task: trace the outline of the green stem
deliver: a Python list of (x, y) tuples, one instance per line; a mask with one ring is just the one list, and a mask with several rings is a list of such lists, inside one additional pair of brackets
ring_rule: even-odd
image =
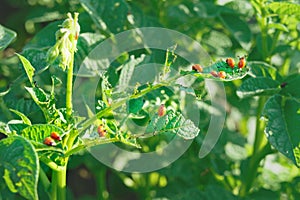
[(121, 100), (102, 110), (92, 117), (90, 118), (81, 125), (82, 128), (78, 131), (78, 134), (85, 130), (91, 125), (98, 119), (102, 117), (111, 112), (111, 111), (116, 109), (123, 105), (130, 99), (133, 99), (141, 97), (150, 92), (165, 86), (169, 86), (173, 84), (181, 75), (178, 75), (163, 82), (157, 84), (153, 86), (150, 86), (142, 90), (137, 93), (131, 95), (126, 98)]
[(256, 124), (255, 137), (253, 153), (254, 155), (261, 150), (263, 146), (267, 143), (267, 141), (265, 137), (264, 132), (265, 123), (262, 119), (261, 121), (261, 115), (266, 101), (266, 97), (260, 97), (258, 101), (258, 105), (256, 119)]
[[(245, 197), (249, 192), (258, 173), (258, 169), (260, 165), (260, 161), (265, 158), (265, 156), (272, 152), (270, 145), (264, 135), (264, 130), (265, 122), (260, 119), (266, 99), (266, 97), (260, 97), (258, 104), (256, 119), (255, 140), (253, 146), (253, 151), (252, 155), (249, 159), (247, 164), (247, 168), (242, 175), (243, 178), (239, 192), (240, 197)], [(273, 42), (272, 47), (268, 50), (268, 40), (267, 36), (268, 27), (267, 23), (266, 10), (264, 10), (264, 1), (259, 2), (255, 1), (254, 3), (257, 3), (261, 9), (260, 11), (257, 10), (258, 13), (260, 13), (257, 18), (258, 23), (259, 21), (262, 37), (262, 56), (265, 61), (269, 61), (270, 60), (269, 56), (270, 54), (269, 50), (273, 50), (275, 48), (280, 32), (277, 32), (275, 40)]]
[(262, 15), (260, 26), (261, 24), (262, 40), (262, 55), (264, 59), (268, 60), (268, 47), (267, 32), (267, 18), (263, 16)]
[(53, 200), (57, 200), (57, 185), (56, 185), (58, 181), (57, 178), (58, 180), (58, 178), (55, 172), (57, 171), (53, 170), (52, 173), (51, 188), (51, 198), (49, 199)]
[(66, 145), (68, 149), (72, 149), (73, 146), (76, 139), (78, 135), (78, 130), (74, 128), (69, 132), (68, 137), (66, 143)]
[(79, 145), (70, 150), (66, 152), (65, 157), (68, 157), (75, 153), (79, 152), (80, 151), (89, 147), (102, 144), (106, 144), (110, 143), (117, 142), (120, 140), (116, 138), (109, 138), (107, 139), (101, 140), (97, 140), (84, 143), (86, 144)]
[(79, 130), (79, 134), (80, 133), (90, 126), (90, 125), (94, 123), (94, 121), (98, 119), (112, 111), (118, 108), (128, 101), (128, 99), (132, 99), (141, 97), (148, 93), (157, 89), (161, 87), (170, 85), (170, 83), (178, 78), (177, 76), (173, 78), (167, 81), (169, 82), (163, 82), (146, 88), (142, 90), (136, 94), (131, 95), (128, 97), (117, 102), (112, 104), (111, 106), (106, 108), (103, 110), (102, 110), (92, 117), (90, 118), (82, 124), (82, 128)]
[[(51, 191), (51, 200), (65, 200), (66, 198), (66, 172), (67, 168), (65, 164), (65, 166), (60, 166), (58, 165), (54, 162), (46, 157), (40, 157), (40, 160), (43, 162), (52, 169)], [(65, 161), (66, 164), (68, 162), (68, 158), (66, 158)], [(48, 183), (44, 181), (45, 185), (46, 184)]]
[(253, 151), (252, 155), (249, 159), (249, 163), (247, 169), (245, 170), (244, 179), (242, 180), (242, 184), (240, 188), (239, 194), (241, 197), (245, 197), (247, 195), (251, 188), (255, 179), (260, 165), (260, 161), (265, 158), (265, 156), (272, 152), (269, 144), (265, 137), (264, 132), (264, 121), (260, 120), (260, 118), (266, 99), (265, 97), (261, 97), (259, 100), (259, 106), (258, 104), (257, 114), (256, 119), (257, 117), (256, 124), (255, 139), (253, 147)]
[(60, 170), (53, 170), (52, 173), (51, 194), (51, 200), (66, 200), (66, 177), (67, 167), (65, 166)]
[(268, 154), (273, 153), (269, 143), (267, 143), (261, 151), (257, 154), (256, 155), (251, 157), (249, 162), (247, 170), (245, 172), (245, 178), (243, 182), (242, 180), (242, 184), (239, 191), (239, 196), (244, 197), (248, 194), (258, 173), (258, 168), (260, 164), (260, 161), (265, 158)]
[(62, 168), (63, 167), (59, 166), (54, 162), (45, 156), (41, 156), (40, 158), (39, 156), (40, 161), (44, 162), (47, 166), (53, 170), (61, 170)]

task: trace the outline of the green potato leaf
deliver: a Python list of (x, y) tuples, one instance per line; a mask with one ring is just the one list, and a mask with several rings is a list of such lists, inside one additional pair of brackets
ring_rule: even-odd
[(300, 86), (300, 76), (299, 74), (295, 74), (288, 77), (283, 81), (281, 85), (282, 89), (281, 94), (285, 96), (288, 96), (293, 97), (299, 99), (300, 99), (299, 84)]
[(29, 126), (23, 129), (20, 134), (23, 137), (32, 142), (37, 149), (43, 149), (41, 150), (50, 149), (48, 148), (52, 149), (54, 148), (43, 144), (45, 138), (50, 136), (52, 132), (55, 132), (62, 137), (64, 134), (63, 130), (59, 128), (56, 126), (48, 124), (34, 124), (36, 125)]
[(0, 50), (4, 50), (16, 37), (17, 36), (16, 32), (13, 31), (4, 27), (5, 26), (0, 25)]
[(198, 127), (196, 127), (192, 121), (188, 119), (184, 119), (186, 118), (181, 114), (177, 112), (176, 114), (173, 110), (168, 110), (165, 116), (158, 116), (158, 114), (155, 114), (152, 118), (145, 132), (148, 133), (160, 133), (167, 132), (176, 134), (181, 137), (185, 139), (192, 139), (196, 137), (200, 131)]
[(265, 130), (266, 135), (270, 143), (280, 152), (290, 159), (296, 166), (300, 167), (300, 132), (299, 134), (300, 126), (300, 115), (299, 113), (300, 103), (294, 99), (286, 98), (279, 95), (273, 95), (267, 102), (263, 110), (263, 116), (265, 121), (267, 122)]
[(250, 78), (244, 81), (243, 81), (242, 85), (238, 88), (237, 93), (237, 95), (241, 98), (249, 97), (253, 96), (270, 95), (278, 93), (280, 90), (280, 83), (270, 78), (264, 77), (258, 77), (256, 78)]
[(30, 126), (31, 124), (31, 122), (29, 118), (24, 114), (16, 110), (12, 109), (9, 110), (13, 112), (20, 117), (22, 119), (23, 123)]
[(35, 69), (27, 59), (23, 56), (19, 54), (17, 54), (17, 55), (21, 61), (26, 72), (28, 78), (31, 84), (34, 85), (33, 78), (35, 70)]
[(36, 153), (32, 144), (25, 139), (19, 136), (13, 136), (7, 138), (0, 141), (0, 176), (4, 180), (0, 181), (0, 185), (5, 183), (11, 192), (19, 194), (26, 199), (38, 199), (37, 188), (38, 183), (39, 165), (38, 157)]

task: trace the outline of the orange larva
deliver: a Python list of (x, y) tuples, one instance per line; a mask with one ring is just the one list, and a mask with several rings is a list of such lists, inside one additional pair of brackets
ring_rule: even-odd
[(165, 115), (166, 113), (166, 108), (164, 104), (161, 104), (158, 110), (158, 116), (161, 117)]
[(192, 67), (193, 70), (201, 73), (203, 70), (202, 66), (198, 64), (194, 64)]
[(235, 62), (233, 58), (228, 58), (227, 57), (226, 62), (231, 68), (234, 68), (235, 64)]
[(44, 141), (44, 144), (50, 146), (56, 146), (56, 144), (54, 140), (50, 137), (46, 137)]
[(224, 79), (226, 76), (226, 72), (222, 71), (218, 72), (218, 77), (222, 79)]
[(210, 74), (215, 77), (218, 77), (218, 73), (215, 71), (211, 71)]
[(61, 141), (61, 136), (56, 132), (52, 132), (50, 136), (52, 139), (59, 141)]
[(100, 137), (104, 137), (105, 136), (107, 132), (106, 129), (104, 129), (103, 125), (99, 125), (97, 129), (97, 131)]
[(240, 57), (239, 59), (238, 68), (242, 68), (245, 67), (246, 63), (246, 61), (245, 57)]

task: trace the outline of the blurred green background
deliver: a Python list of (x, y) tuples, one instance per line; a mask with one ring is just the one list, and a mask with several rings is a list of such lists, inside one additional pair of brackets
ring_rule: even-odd
[[(25, 101), (28, 96), (23, 89), (24, 83), (14, 84), (17, 78), (24, 74), (13, 52), (20, 52), (26, 54), (26, 47), (30, 50), (28, 44), (37, 44), (33, 37), (53, 22), (64, 19), (68, 12), (80, 12), (79, 22), (81, 26), (81, 33), (91, 32), (99, 34), (104, 38), (131, 28), (151, 26), (163, 27), (178, 31), (191, 37), (199, 42), (211, 56), (212, 61), (222, 58), (248, 54), (248, 60), (257, 61), (263, 61), (272, 65), (283, 75), (290, 73), (299, 73), (300, 66), (299, 13), (280, 14), (268, 17), (268, 26), (263, 26), (259, 20), (266, 10), (258, 5), (267, 4), (274, 1), (250, 1), (178, 0), (169, 1), (165, 0), (140, 1), (135, 0), (70, 0), (2, 0), (0, 8), (0, 24), (16, 32), (18, 37), (9, 47), (0, 52), (0, 92), (5, 91), (11, 84), (19, 90), (0, 99), (0, 120), (6, 122), (14, 117), (6, 110), (13, 105), (12, 101)], [(69, 199), (176, 199), (294, 199), (300, 199), (300, 176), (299, 169), (289, 160), (277, 152), (266, 156), (261, 162), (248, 195), (239, 198), (239, 189), (243, 180), (243, 174), (247, 174), (247, 161), (252, 155), (254, 135), (256, 120), (256, 110), (257, 102), (255, 98), (239, 99), (235, 92), (242, 82), (238, 80), (233, 82), (225, 83), (227, 98), (227, 118), (221, 137), (211, 153), (203, 159), (199, 159), (198, 152), (209, 123), (210, 115), (206, 107), (201, 110), (201, 118), (200, 127), (203, 131), (195, 140), (187, 152), (179, 159), (166, 168), (154, 172), (141, 174), (134, 174), (119, 172), (105, 166), (95, 159), (88, 152), (73, 156), (70, 161), (67, 183)], [(33, 105), (25, 111), (33, 120), (38, 121), (39, 115), (37, 107)], [(284, 1), (298, 4), (300, 1)], [(270, 13), (275, 15), (277, 11), (271, 10)], [(267, 40), (265, 48), (263, 40)], [(151, 143), (147, 144), (151, 150)]]

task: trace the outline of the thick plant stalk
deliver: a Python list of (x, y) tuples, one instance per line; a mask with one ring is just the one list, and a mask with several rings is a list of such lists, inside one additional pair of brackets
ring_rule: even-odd
[[(74, 19), (70, 13), (68, 13), (68, 17), (62, 24), (60, 29), (56, 33), (56, 44), (48, 50), (48, 62), (53, 63), (58, 57), (60, 61), (59, 65), (64, 71), (67, 70), (66, 96), (66, 117), (68, 122), (71, 128), (72, 122), (72, 116), (73, 110), (72, 101), (73, 75), (74, 55), (77, 49), (76, 47), (79, 33), (80, 31), (80, 27), (78, 23), (78, 13), (74, 13)], [(51, 198), (55, 200), (66, 200), (66, 179), (67, 165), (69, 156), (64, 157), (64, 164), (55, 167), (56, 163), (52, 162), (47, 163), (50, 168), (52, 168)], [(77, 135), (72, 134), (70, 138), (69, 135), (66, 136), (66, 140), (67, 148), (70, 149), (72, 148), (75, 138), (76, 140)], [(68, 127), (69, 134), (75, 132)]]
[(257, 114), (256, 119), (257, 117), (256, 124), (255, 139), (253, 147), (253, 152), (251, 157), (250, 157), (248, 166), (244, 176), (244, 179), (240, 188), (239, 195), (243, 197), (245, 197), (248, 193), (251, 188), (257, 174), (258, 168), (261, 160), (269, 153), (270, 153), (270, 147), (264, 134), (264, 123), (260, 118), (265, 102), (265, 97), (261, 97), (259, 100), (259, 106), (258, 104)]
[(52, 173), (51, 193), (51, 199), (54, 200), (66, 200), (66, 174), (67, 168), (66, 165), (63, 169), (59, 170), (53, 170)]
[[(249, 158), (247, 166), (239, 191), (239, 196), (244, 197), (249, 193), (257, 176), (260, 163), (268, 154), (272, 153), (271, 147), (266, 138), (264, 134), (264, 130), (265, 124), (260, 118), (266, 101), (266, 97), (260, 97), (258, 101), (258, 106), (256, 116), (256, 122), (255, 139), (253, 147), (253, 152), (251, 157)], [(264, 1), (259, 1), (253, 0), (250, 2), (254, 5), (258, 5), (262, 10), (262, 15), (257, 15), (257, 19), (259, 23), (261, 31), (262, 41), (262, 56), (267, 63), (270, 59), (269, 56), (270, 52), (276, 45), (277, 39), (275, 39), (270, 50), (268, 47), (268, 42), (267, 38), (268, 34), (268, 23), (267, 18), (263, 9), (264, 9), (265, 5)], [(279, 37), (279, 33), (277, 33), (276, 37)]]

